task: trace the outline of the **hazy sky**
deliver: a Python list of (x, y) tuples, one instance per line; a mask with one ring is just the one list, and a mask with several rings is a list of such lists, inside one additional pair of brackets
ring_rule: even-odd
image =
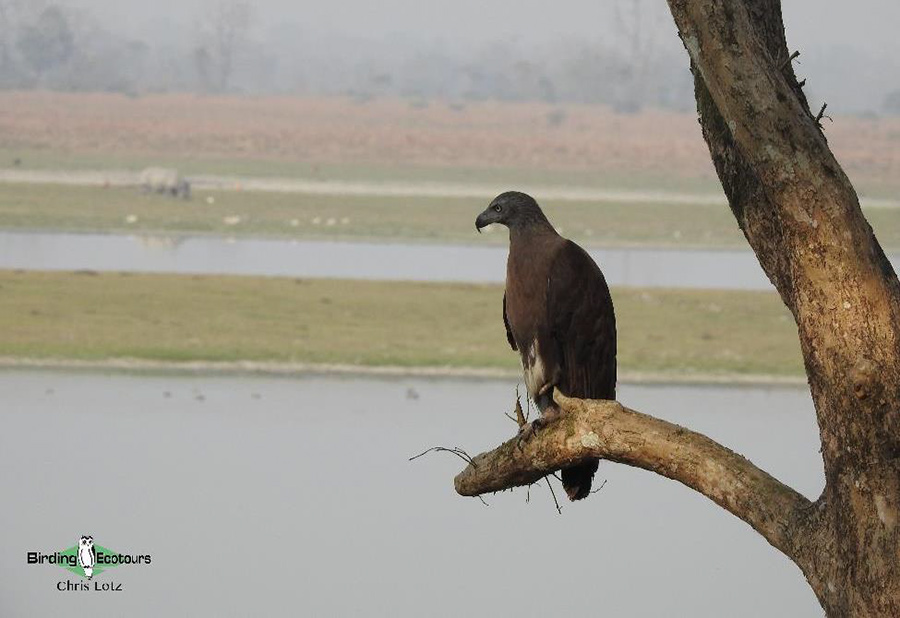
[[(322, 34), (333, 33), (375, 39), (403, 33), (441, 40), (444, 44), (473, 45), (498, 39), (543, 42), (568, 37), (586, 38), (600, 36), (611, 26), (610, 11), (612, 0), (570, 0), (562, 2), (543, 0), (357, 0), (253, 0), (261, 31), (272, 25), (295, 22), (305, 30)], [(896, 33), (900, 20), (900, 2), (896, 0), (782, 0), (791, 48), (823, 49), (833, 44), (848, 45), (873, 53), (897, 56), (900, 52), (900, 36)], [(209, 0), (58, 0), (61, 4), (92, 9), (107, 27), (125, 34), (144, 32), (148, 21), (164, 16), (184, 24), (190, 23), (203, 8), (212, 4)], [(666, 11), (664, 0), (650, 4), (658, 11)]]

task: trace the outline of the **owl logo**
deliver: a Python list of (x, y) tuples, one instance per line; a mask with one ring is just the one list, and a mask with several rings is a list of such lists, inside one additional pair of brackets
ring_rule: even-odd
[(79, 541), (78, 546), (78, 564), (82, 567), (87, 578), (91, 580), (93, 573), (93, 568), (96, 562), (96, 557), (94, 547), (94, 542), (92, 536), (82, 536)]

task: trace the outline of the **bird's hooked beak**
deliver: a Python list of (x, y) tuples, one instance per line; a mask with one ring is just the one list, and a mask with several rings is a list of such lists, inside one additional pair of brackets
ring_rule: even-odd
[(475, 224), (476, 230), (480, 233), (482, 228), (499, 221), (499, 214), (493, 208), (489, 207), (476, 218)]

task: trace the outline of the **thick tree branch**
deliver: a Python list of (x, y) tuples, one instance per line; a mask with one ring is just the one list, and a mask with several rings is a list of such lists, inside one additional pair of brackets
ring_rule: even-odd
[(800, 494), (755, 466), (750, 461), (707, 437), (674, 424), (629, 409), (614, 401), (596, 401), (567, 398), (557, 391), (555, 400), (565, 413), (529, 440), (520, 444), (515, 438), (486, 453), (481, 454), (454, 480), (457, 492), (465, 496), (473, 496), (533, 483), (552, 472), (593, 457), (597, 457), (649, 470), (677, 481), (701, 493), (749, 524), (779, 550), (793, 559), (812, 503)]

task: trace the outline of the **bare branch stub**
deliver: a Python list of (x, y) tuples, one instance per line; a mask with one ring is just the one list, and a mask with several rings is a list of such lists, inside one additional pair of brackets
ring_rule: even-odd
[(796, 50), (781, 64), (779, 68), (782, 70), (787, 67), (790, 63), (800, 55), (800, 51)]
[(832, 118), (824, 113), (827, 107), (827, 102), (823, 102), (823, 104), (820, 110), (816, 116), (815, 119), (816, 124), (821, 128), (822, 127), (821, 122), (822, 118), (826, 118), (833, 123), (833, 118)]

